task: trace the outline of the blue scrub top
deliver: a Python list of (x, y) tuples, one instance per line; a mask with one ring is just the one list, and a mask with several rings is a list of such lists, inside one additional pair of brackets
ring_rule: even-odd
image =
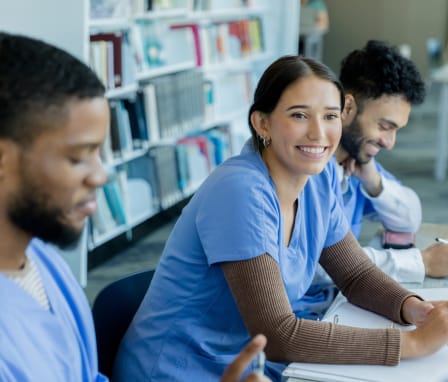
[[(310, 285), (322, 249), (338, 242), (347, 235), (349, 227), (332, 191), (328, 175), (311, 176), (305, 188), (298, 198), (298, 210), (289, 247), (283, 246), (283, 223), (275, 188), (263, 161), (258, 153), (250, 152), (228, 159), (209, 176), (182, 212), (168, 240), (149, 290), (122, 343), (116, 363), (114, 381), (217, 381), (225, 369), (250, 338), (219, 264), (225, 261), (241, 261), (268, 253), (278, 264), (292, 309), (299, 316), (302, 308), (301, 299)], [(267, 369), (272, 378), (277, 379), (285, 365), (268, 363)]]
[[(371, 201), (365, 196), (361, 190), (361, 184), (358, 178), (354, 176), (348, 177), (347, 191), (342, 193), (340, 181), (336, 170), (338, 165), (334, 156), (333, 156), (327, 165), (323, 174), (328, 176), (334, 192), (339, 203), (342, 208), (349, 223), (354, 236), (358, 239), (361, 232), (364, 217), (371, 216), (373, 217), (376, 213), (375, 209)], [(335, 297), (338, 291), (336, 287), (332, 285), (327, 285), (313, 284), (302, 299), (305, 308), (302, 313), (302, 317), (315, 320), (322, 317)], [(385, 170), (379, 163), (375, 162), (375, 165), (381, 175), (388, 179), (398, 180), (394, 176)]]
[(19, 381), (24, 382), (38, 381), (53, 382), (106, 382), (107, 378), (98, 372), (96, 342), (92, 316), (88, 302), (82, 289), (66, 263), (55, 250), (35, 238), (27, 249), (27, 255), (34, 260), (42, 279), (51, 308), (46, 310), (27, 292), (8, 277), (0, 273), (0, 381), (5, 382)]

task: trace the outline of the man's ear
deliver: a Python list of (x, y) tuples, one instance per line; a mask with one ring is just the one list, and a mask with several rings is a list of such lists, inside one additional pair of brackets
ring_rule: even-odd
[(341, 115), (343, 123), (346, 124), (350, 124), (357, 113), (357, 106), (356, 101), (353, 95), (351, 94), (346, 94), (345, 97), (345, 103), (344, 108)]
[(12, 169), (12, 166), (17, 166), (17, 160), (19, 152), (19, 148), (17, 144), (11, 140), (5, 139), (0, 139), (0, 180), (4, 178), (5, 174)]
[(256, 132), (259, 137), (270, 138), (270, 136), (268, 126), (267, 115), (264, 113), (259, 111), (255, 111), (251, 113), (250, 119), (251, 123)]
[(3, 178), (6, 165), (8, 153), (8, 148), (7, 141), (2, 139), (0, 139), (0, 179)]

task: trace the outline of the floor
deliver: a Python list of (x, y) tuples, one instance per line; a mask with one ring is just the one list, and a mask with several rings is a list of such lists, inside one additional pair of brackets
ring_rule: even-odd
[[(414, 189), (419, 195), (422, 201), (423, 209), (423, 221), (430, 223), (448, 223), (448, 181), (439, 182), (434, 179), (433, 173), (436, 144), (437, 113), (439, 88), (431, 86), (427, 99), (423, 105), (414, 108), (407, 127), (398, 133), (396, 146), (391, 152), (382, 151), (378, 157), (382, 165), (401, 179), (402, 183)], [(85, 290), (91, 304), (99, 291), (110, 282), (122, 276), (139, 270), (152, 268), (156, 266), (166, 240), (173, 226), (182, 206), (178, 206), (161, 216), (139, 227), (132, 242), (112, 243), (99, 251), (104, 256), (112, 257), (91, 269), (88, 275), (88, 283)], [(377, 229), (377, 225), (366, 223), (360, 238), (360, 243), (366, 243)]]

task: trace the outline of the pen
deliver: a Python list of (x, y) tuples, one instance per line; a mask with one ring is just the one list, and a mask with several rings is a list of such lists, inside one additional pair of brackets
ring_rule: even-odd
[(444, 244), (448, 244), (448, 240), (436, 237), (435, 239), (436, 241)]
[(260, 375), (264, 375), (264, 370), (266, 357), (264, 351), (261, 351), (257, 356), (255, 362), (255, 372)]

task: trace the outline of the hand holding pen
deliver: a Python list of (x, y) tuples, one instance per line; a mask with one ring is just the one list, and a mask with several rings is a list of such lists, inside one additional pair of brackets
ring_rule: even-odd
[(260, 351), (257, 356), (256, 358), (256, 362), (255, 371), (257, 374), (261, 376), (264, 375), (264, 370), (266, 358), (264, 351)]
[(243, 382), (271, 382), (271, 380), (265, 376), (261, 370), (264, 369), (264, 362), (265, 358), (263, 350), (267, 341), (264, 335), (259, 334), (252, 339), (243, 349), (235, 359), (227, 368), (220, 382), (239, 382), (241, 376), (250, 363), (256, 356), (257, 370), (249, 375)]
[(430, 245), (426, 248), (420, 250), (425, 270), (425, 275), (430, 277), (439, 278), (448, 276), (448, 240), (436, 237), (434, 243)]

